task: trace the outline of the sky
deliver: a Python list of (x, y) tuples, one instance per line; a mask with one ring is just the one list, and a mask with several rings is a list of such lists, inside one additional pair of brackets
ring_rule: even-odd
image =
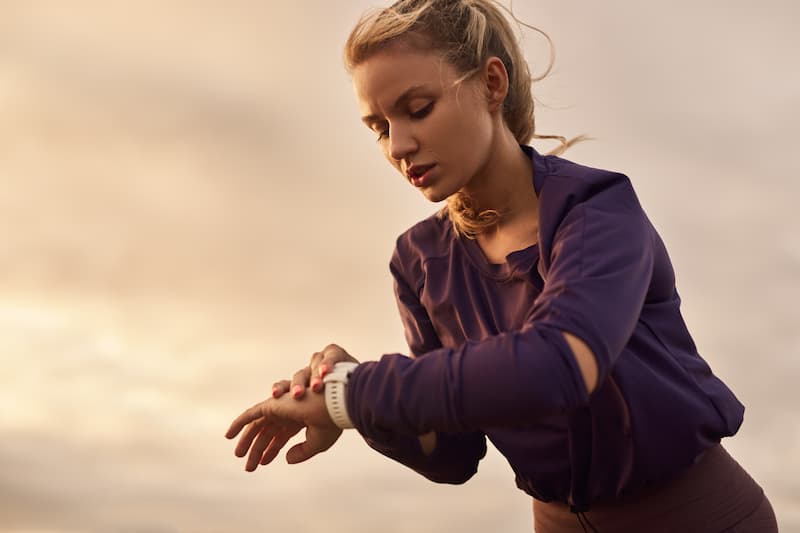
[[(303, 465), (274, 464), (249, 475), (222, 434), (240, 410), (265, 397), (275, 380), (292, 375), (314, 352), (334, 341), (363, 361), (406, 350), (387, 265), (397, 234), (437, 210), (387, 165), (359, 116), (350, 81), (341, 64), (341, 45), (361, 12), (378, 4), (364, 1), (146, 0), (139, 2), (1, 0), (0, 12), (0, 532), (247, 532), (278, 528), (359, 532), (531, 531), (530, 499), (516, 488), (507, 462), (492, 449), (474, 479), (460, 487), (435, 485), (372, 451), (350, 430), (332, 450)], [(703, 357), (747, 407), (743, 428), (724, 445), (767, 491), (784, 532), (800, 532), (800, 395), (800, 333), (796, 303), (800, 298), (800, 216), (795, 204), (800, 192), (800, 164), (795, 156), (800, 105), (798, 4), (787, 0), (642, 2), (541, 0), (513, 4), (517, 17), (550, 33), (558, 53), (554, 72), (535, 86), (538, 132), (594, 137), (567, 152), (570, 160), (627, 173), (670, 252), (686, 319)], [(542, 36), (526, 29), (522, 42), (534, 73), (543, 72), (549, 53)]]

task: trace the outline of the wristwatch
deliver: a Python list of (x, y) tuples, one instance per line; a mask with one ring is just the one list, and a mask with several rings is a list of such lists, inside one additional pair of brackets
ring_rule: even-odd
[(339, 428), (344, 429), (355, 428), (348, 414), (346, 406), (346, 387), (350, 375), (359, 363), (349, 362), (338, 362), (334, 366), (332, 371), (323, 378), (326, 405), (329, 415), (333, 421)]

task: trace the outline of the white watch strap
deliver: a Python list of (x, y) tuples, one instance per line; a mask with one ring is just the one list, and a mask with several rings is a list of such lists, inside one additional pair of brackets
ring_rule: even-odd
[(348, 414), (346, 404), (346, 386), (349, 379), (349, 375), (358, 364), (353, 362), (340, 362), (335, 364), (332, 371), (322, 379), (325, 384), (325, 396), (326, 406), (330, 417), (337, 426), (342, 429), (347, 429), (355, 427), (354, 426)]

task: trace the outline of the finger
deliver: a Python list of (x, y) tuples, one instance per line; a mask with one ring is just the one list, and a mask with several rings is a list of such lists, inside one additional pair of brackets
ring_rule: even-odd
[(324, 359), (325, 354), (323, 350), (322, 352), (316, 352), (312, 357), (309, 366), (311, 370), (310, 387), (314, 392), (321, 392), (324, 387), (322, 379), (324, 375), (319, 373), (319, 368)]
[(333, 365), (341, 360), (339, 357), (341, 350), (336, 344), (329, 344), (322, 350), (323, 356), (317, 369), (317, 373), (322, 379), (326, 375), (333, 369)]
[(297, 464), (305, 461), (311, 458), (319, 452), (312, 449), (307, 442), (303, 442), (290, 447), (285, 456), (287, 464)]
[(294, 399), (300, 399), (304, 396), (305, 390), (309, 383), (311, 372), (310, 367), (305, 367), (294, 374), (291, 383), (291, 394)]
[(323, 378), (332, 371), (334, 366), (336, 363), (350, 360), (350, 359), (347, 353), (336, 345), (330, 345), (324, 350), (324, 355), (318, 366), (316, 374), (318, 374), (320, 378)]
[(259, 464), (262, 465), (267, 465), (273, 461), (280, 451), (286, 444), (290, 438), (290, 437), (282, 435), (276, 435), (270, 442), (260, 459)]
[(267, 424), (262, 427), (257, 437), (253, 443), (245, 465), (245, 470), (251, 472), (255, 470), (260, 462), (265, 450), (277, 433), (277, 426), (274, 424)]
[(265, 424), (264, 418), (257, 420), (249, 425), (242, 434), (235, 448), (234, 452), (237, 457), (244, 457), (250, 448), (253, 441), (260, 432)]
[(273, 398), (279, 398), (288, 392), (289, 392), (292, 383), (288, 380), (281, 380), (274, 383), (272, 387), (272, 394)]
[(262, 465), (266, 465), (272, 462), (277, 456), (280, 451), (291, 438), (298, 433), (303, 426), (298, 424), (296, 427), (285, 426), (279, 429), (279, 430), (267, 447), (261, 458), (260, 463)]
[(305, 441), (295, 445), (288, 450), (285, 457), (288, 464), (297, 464), (305, 461), (311, 458), (315, 455), (323, 451), (307, 441)]
[(311, 378), (310, 383), (310, 387), (313, 392), (318, 393), (322, 392), (324, 388), (323, 377), (316, 376)]
[(231, 439), (235, 437), (245, 426), (263, 416), (266, 414), (266, 402), (261, 402), (246, 410), (233, 421), (226, 433), (226, 438)]
[(337, 353), (332, 353), (321, 360), (315, 375), (310, 382), (310, 386), (313, 391), (318, 393), (324, 391), (324, 377), (332, 371), (336, 363), (345, 360)]
[(328, 449), (332, 446), (341, 434), (341, 429), (337, 432), (325, 431), (319, 431), (312, 428), (307, 428), (306, 433), (306, 440), (295, 445), (286, 452), (286, 462), (293, 465), (307, 460), (311, 458), (315, 455)]
[(335, 364), (339, 361), (338, 354), (332, 354), (327, 356), (321, 361), (319, 365), (316, 373), (321, 380), (323, 378), (332, 371)]
[(319, 363), (323, 358), (324, 354), (324, 352), (315, 352), (311, 357), (309, 365), (309, 367), (312, 371), (312, 373), (314, 372)]

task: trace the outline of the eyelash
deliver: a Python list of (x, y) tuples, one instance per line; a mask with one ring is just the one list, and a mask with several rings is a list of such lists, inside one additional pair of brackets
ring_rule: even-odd
[[(425, 106), (421, 109), (415, 112), (409, 114), (413, 120), (420, 120), (428, 116), (432, 110), (433, 106), (433, 102), (431, 102)], [(378, 132), (377, 143), (388, 137), (388, 129), (384, 131)]]
[(433, 107), (433, 102), (431, 102), (419, 110), (415, 112), (410, 114), (412, 118), (418, 120), (424, 118), (429, 114)]

